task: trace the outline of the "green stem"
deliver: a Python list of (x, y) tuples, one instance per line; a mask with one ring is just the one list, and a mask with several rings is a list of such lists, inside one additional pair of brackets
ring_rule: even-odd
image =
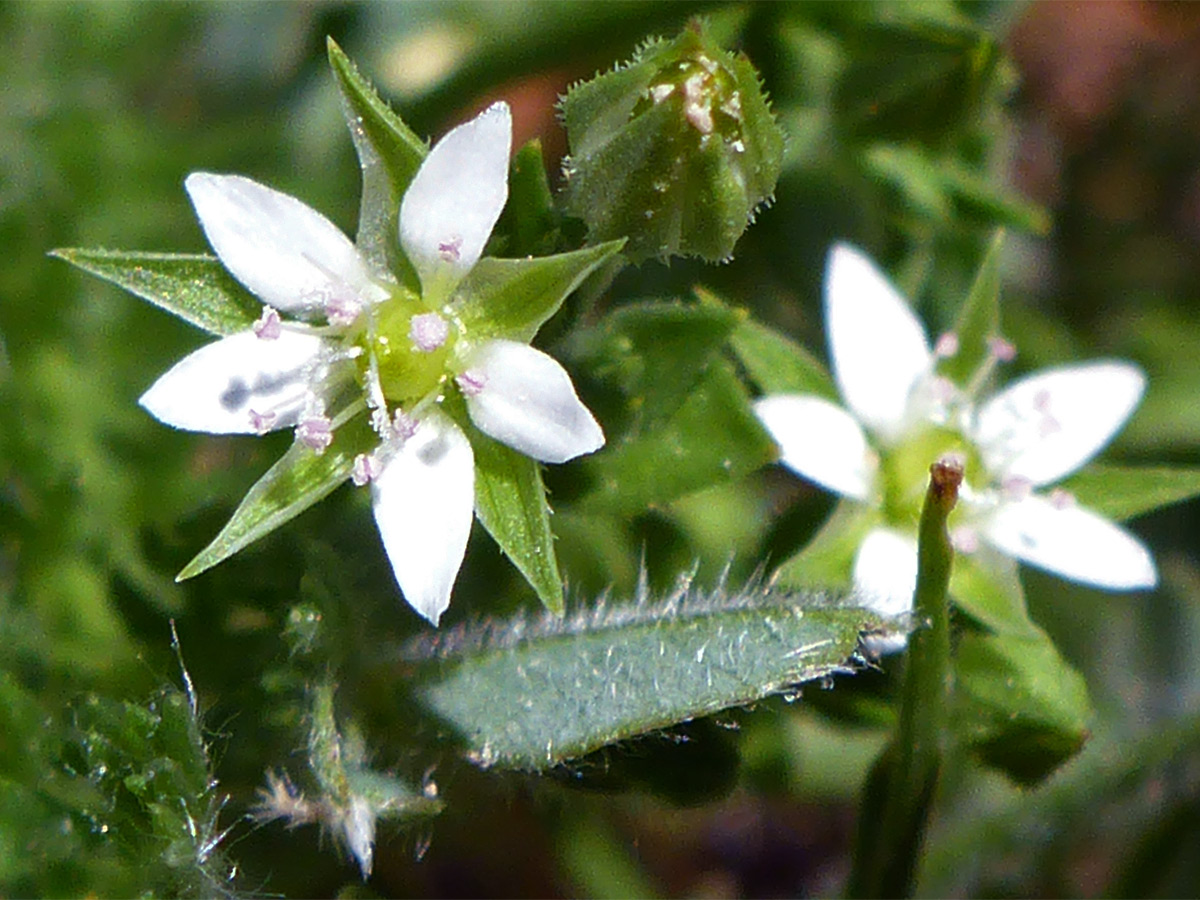
[(917, 620), (927, 625), (914, 633), (910, 639), (900, 718), (895, 738), (876, 761), (865, 788), (858, 829), (858, 841), (847, 893), (853, 897), (907, 897), (913, 894), (916, 869), (941, 768), (945, 727), (951, 684), (948, 587), (953, 555), (946, 523), (964, 474), (957, 463), (937, 462), (933, 466), (919, 526), (918, 572), (914, 603)]

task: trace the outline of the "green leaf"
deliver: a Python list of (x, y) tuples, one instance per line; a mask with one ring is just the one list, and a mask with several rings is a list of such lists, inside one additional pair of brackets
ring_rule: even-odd
[(136, 867), (143, 892), (153, 896), (216, 896), (226, 892), (236, 870), (220, 847), (223, 835), (218, 820), (224, 801), (214, 779), (193, 698), (172, 687), (164, 687), (143, 704), (126, 702), (91, 694), (72, 705), (70, 736), (58, 762), (77, 784), (62, 793), (62, 799), (75, 808), (63, 823), (91, 832), (90, 852), (100, 856), (101, 847), (117, 846), (127, 865)]
[(547, 177), (540, 139), (533, 139), (524, 145), (513, 158), (509, 178), (509, 194), (504, 211), (493, 233), (508, 235), (508, 241), (501, 252), (509, 257), (545, 256), (554, 252), (559, 230), (559, 217)]
[(956, 656), (958, 715), (954, 717), (959, 736), (985, 763), (1001, 770), (1022, 784), (1035, 785), (1081, 749), (1089, 734), (1087, 724), (1093, 713), (1083, 677), (1060, 656), (1052, 641), (1042, 631), (1029, 635), (968, 633), (961, 637)]
[(563, 584), (558, 570), (549, 518), (550, 514), (539, 464), (534, 460), (482, 434), (469, 425), (465, 430), (470, 438), (475, 458), (476, 516), (504, 552), (532, 586), (545, 607), (555, 615), (562, 615), (564, 608)]
[(998, 225), (1041, 235), (1047, 235), (1052, 225), (1052, 217), (1045, 208), (997, 184), (991, 174), (973, 171), (957, 159), (940, 160), (938, 169), (942, 180), (964, 212), (972, 213)]
[(999, 294), (1000, 288), (999, 263), (1004, 235), (1003, 231), (996, 231), (971, 288), (961, 308), (953, 331), (958, 339), (958, 352), (952, 357), (942, 360), (938, 369), (955, 384), (965, 385), (976, 371), (981, 367), (988, 355), (988, 340), (1000, 336)]
[(624, 306), (609, 315), (596, 327), (576, 335), (571, 343), (570, 356), (596, 380), (608, 387), (615, 387), (625, 398), (634, 423), (627, 430), (637, 433), (654, 426), (674, 413), (683, 403), (713, 358), (744, 314), (722, 306), (649, 301)]
[(234, 279), (214, 256), (194, 254), (172, 254), (79, 249), (70, 248), (51, 251), (51, 255), (115, 284), (202, 329), (216, 335), (229, 335), (250, 328), (262, 312), (262, 304)]
[(324, 454), (318, 455), (298, 441), (252, 486), (230, 520), (212, 542), (184, 567), (175, 580), (181, 581), (195, 576), (216, 565), (287, 522), (328, 495), (350, 476), (354, 459), (358, 454), (369, 452), (378, 444), (378, 437), (369, 425), (368, 416), (360, 415), (336, 428), (334, 442)]
[(834, 606), (817, 597), (755, 589), (747, 592), (675, 595), (662, 602), (600, 608), (561, 620), (552, 619), (535, 624), (522, 620), (507, 627), (489, 622), (484, 635), (459, 635), (457, 641), (429, 641), (405, 654), (412, 660), (433, 657), (417, 668), (409, 683), (419, 703), (456, 731), (466, 756), (479, 765), (535, 770), (553, 766), (610, 744), (791, 689), (804, 682), (854, 670), (861, 634), (886, 627), (876, 615), (861, 609)]
[(1040, 631), (1029, 617), (1016, 561), (982, 547), (978, 552), (970, 555), (960, 554), (956, 557), (949, 590), (957, 606), (978, 622), (997, 633), (1027, 636)]
[(708, 368), (695, 389), (674, 415), (658, 428), (587, 458), (582, 464), (595, 488), (581, 503), (583, 508), (628, 513), (636, 513), (708, 486), (744, 476), (773, 460), (778, 451), (752, 412), (744, 389), (725, 363), (716, 361)]
[(1166, 467), (1134, 467), (1091, 465), (1074, 475), (1062, 484), (1062, 488), (1072, 493), (1080, 504), (1112, 519), (1123, 521), (1153, 510), (1200, 496), (1200, 468)]
[(530, 341), (540, 328), (559, 308), (568, 295), (596, 268), (621, 249), (623, 241), (613, 241), (597, 246), (551, 256), (520, 259), (482, 258), (472, 269), (456, 291), (452, 313), (474, 343), (493, 338), (504, 338), (526, 342)]
[(818, 360), (802, 346), (774, 330), (751, 319), (745, 319), (733, 332), (731, 346), (749, 376), (764, 394), (798, 393), (816, 395), (839, 402), (838, 392), (831, 376)]
[(398, 245), (398, 210), (403, 197), (428, 152), (428, 147), (386, 104), (332, 38), (327, 38), (329, 61), (343, 99), (343, 111), (363, 170), (363, 193), (360, 211), (357, 242), (365, 257), (379, 270), (396, 272), (404, 283), (412, 288), (416, 286), (416, 275)]
[(1001, 53), (995, 42), (984, 32), (972, 26), (923, 20), (903, 22), (874, 22), (862, 24), (845, 42), (850, 59), (835, 93), (836, 121), (840, 131), (852, 140), (879, 139), (902, 141), (915, 138), (926, 143), (938, 143), (975, 119), (976, 110), (992, 82)]

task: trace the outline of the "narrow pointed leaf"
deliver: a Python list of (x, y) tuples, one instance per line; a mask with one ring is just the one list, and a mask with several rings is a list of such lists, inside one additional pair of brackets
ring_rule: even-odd
[(795, 588), (842, 588), (851, 583), (853, 566), (859, 548), (868, 532), (879, 524), (882, 517), (879, 511), (867, 505), (842, 499), (817, 533), (802, 550), (782, 563), (772, 577), (774, 581), (784, 587)]
[(626, 430), (637, 432), (653, 427), (670, 416), (682, 405), (713, 358), (744, 314), (723, 306), (687, 304), (675, 302), (645, 302), (625, 306), (607, 316), (598, 326), (576, 335), (571, 344), (570, 356), (597, 381), (620, 392), (633, 421)]
[(452, 311), (475, 345), (490, 338), (504, 338), (529, 342), (544, 322), (556, 312), (570, 293), (597, 267), (621, 248), (623, 241), (613, 241), (604, 244), (554, 256), (522, 259), (483, 258), (473, 268), (458, 288)]
[(554, 615), (561, 615), (564, 608), (563, 587), (557, 564), (549, 518), (550, 514), (539, 463), (482, 434), (473, 427), (465, 427), (474, 451), (476, 468), (476, 516), (504, 552), (532, 586), (545, 607)]
[(344, 99), (357, 119), (352, 122), (352, 135), (360, 129), (362, 135), (379, 154), (398, 198), (402, 196), (428, 153), (428, 146), (402, 120), (378, 94), (340, 47), (330, 38), (328, 42), (328, 58)]
[(813, 394), (833, 400), (839, 400), (838, 393), (831, 376), (822, 364), (806, 349), (787, 337), (760, 323), (747, 319), (738, 325), (731, 338), (731, 346), (750, 378), (764, 394), (789, 393)]
[(957, 607), (981, 624), (998, 633), (1028, 636), (1037, 632), (1037, 627), (1029, 617), (1016, 561), (982, 547), (976, 554), (958, 554), (951, 577), (950, 592)]
[(744, 390), (725, 362), (715, 362), (709, 367), (690, 396), (670, 418), (659, 427), (619, 446), (611, 446), (582, 462), (596, 487), (582, 502), (589, 509), (636, 513), (703, 488), (743, 476), (773, 460), (777, 453), (774, 443), (753, 413)]
[(370, 427), (366, 415), (360, 415), (337, 428), (332, 446), (321, 456), (298, 441), (269, 469), (249, 491), (229, 521), (215, 539), (178, 574), (177, 580), (185, 580), (206, 571), (287, 522), (328, 495), (350, 476), (354, 459), (360, 453), (368, 452), (378, 444), (378, 437)]
[(1091, 465), (1069, 478), (1061, 486), (1073, 495), (1081, 505), (1110, 518), (1122, 521), (1153, 510), (1200, 496), (1200, 467), (1132, 467)]
[(1086, 741), (1092, 710), (1084, 678), (1061, 657), (1049, 637), (1037, 630), (1028, 635), (989, 635), (969, 633), (962, 636), (956, 651), (957, 713), (953, 719), (959, 736), (986, 764), (999, 769), (1024, 785), (1036, 784), (1077, 753)]
[(565, 619), (488, 626), (486, 637), (462, 632), (408, 650), (408, 662), (426, 657), (410, 680), (417, 702), (456, 731), (465, 755), (480, 766), (535, 770), (553, 766), (611, 744), (791, 689), (804, 682), (856, 670), (860, 638), (864, 633), (890, 629), (876, 616), (862, 609), (833, 605), (827, 597), (755, 590), (748, 592), (676, 595), (657, 605), (646, 602), (582, 613)]
[(984, 361), (988, 353), (988, 338), (1000, 337), (999, 296), (999, 261), (1004, 235), (1003, 231), (998, 231), (992, 241), (957, 318), (954, 331), (958, 339), (959, 349), (955, 355), (943, 361), (939, 367), (942, 373), (956, 384), (965, 385)]
[(328, 57), (342, 96), (345, 116), (360, 162), (363, 178), (363, 190), (359, 213), (357, 244), (364, 255), (378, 270), (395, 272), (402, 282), (414, 289), (418, 287), (416, 274), (399, 248), (397, 233), (398, 210), (404, 194), (428, 152), (428, 147), (388, 106), (331, 37), (328, 41)]
[(513, 157), (509, 179), (509, 198), (492, 238), (503, 234), (508, 238), (498, 252), (507, 257), (544, 256), (553, 253), (558, 232), (558, 217), (548, 179), (540, 140), (534, 139), (524, 145)]
[(215, 257), (201, 254), (169, 254), (68, 248), (52, 251), (51, 255), (64, 260), (81, 269), (115, 284), (198, 327), (215, 335), (227, 336), (250, 328), (261, 314), (263, 305), (232, 277)]

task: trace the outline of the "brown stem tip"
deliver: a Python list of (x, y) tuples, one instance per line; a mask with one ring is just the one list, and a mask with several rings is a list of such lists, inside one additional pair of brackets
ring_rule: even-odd
[(946, 457), (932, 464), (930, 468), (930, 497), (940, 505), (948, 512), (955, 507), (958, 497), (958, 490), (964, 478), (964, 466), (961, 460), (953, 457)]

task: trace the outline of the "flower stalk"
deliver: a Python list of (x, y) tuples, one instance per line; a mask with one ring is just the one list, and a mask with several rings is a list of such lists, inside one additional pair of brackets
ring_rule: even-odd
[(847, 892), (851, 897), (905, 897), (913, 894), (915, 873), (942, 765), (951, 683), (948, 588), (954, 553), (946, 523), (956, 503), (963, 478), (963, 466), (955, 460), (941, 460), (932, 465), (918, 530), (918, 570), (914, 601), (915, 613), (922, 626), (910, 638), (899, 723), (894, 740), (876, 761), (867, 783), (860, 815), (857, 846)]

